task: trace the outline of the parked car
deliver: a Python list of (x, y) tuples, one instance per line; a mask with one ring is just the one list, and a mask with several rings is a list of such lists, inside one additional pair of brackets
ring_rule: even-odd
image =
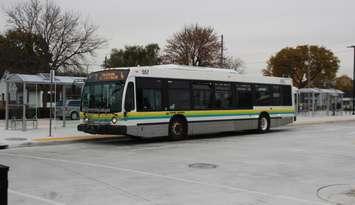
[[(66, 104), (64, 107), (66, 115), (65, 117), (74, 120), (79, 120), (80, 116), (80, 109), (81, 101), (79, 100), (68, 100), (67, 99)], [(56, 105), (56, 116), (61, 119), (63, 119), (63, 103), (62, 101), (58, 101)]]

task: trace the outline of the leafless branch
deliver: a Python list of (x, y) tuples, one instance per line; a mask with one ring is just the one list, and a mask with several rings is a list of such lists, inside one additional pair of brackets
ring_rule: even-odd
[(49, 69), (55, 69), (53, 70), (63, 69), (67, 70), (69, 69), (78, 70), (81, 66), (88, 56), (94, 56), (96, 50), (101, 48), (106, 45), (106, 41), (96, 35), (98, 27), (91, 24), (87, 21), (82, 22), (80, 14), (68, 11), (64, 11), (52, 1), (47, 1), (43, 3), (39, 0), (31, 0), (24, 3), (20, 3), (11, 8), (7, 9), (6, 12), (8, 19), (8, 23), (15, 29), (36, 34), (42, 36), (48, 46), (48, 52), (51, 54), (49, 62)]
[(196, 24), (196, 25), (185, 26), (183, 30), (179, 32), (174, 34), (172, 38), (167, 41), (167, 45), (165, 51), (164, 60), (169, 63), (173, 63), (186, 65), (201, 66), (216, 66), (218, 62), (220, 47), (221, 49), (221, 45), (218, 39), (218, 36), (212, 27), (202, 27)]

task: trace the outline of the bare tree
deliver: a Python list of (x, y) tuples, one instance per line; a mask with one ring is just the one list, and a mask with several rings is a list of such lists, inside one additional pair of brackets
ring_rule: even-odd
[(240, 74), (244, 74), (245, 72), (244, 65), (245, 67), (244, 61), (241, 59), (240, 58), (228, 57), (224, 62), (223, 68), (232, 69), (236, 71)]
[(49, 69), (67, 71), (81, 71), (82, 65), (87, 59), (85, 58), (89, 55), (94, 56), (97, 49), (101, 48), (106, 44), (106, 40), (99, 37), (96, 34), (98, 27), (89, 23), (88, 21), (81, 21), (81, 16), (73, 12), (64, 11), (52, 1), (47, 1), (41, 4), (40, 0), (29, 0), (28, 2), (16, 4), (14, 7), (10, 8), (5, 11), (8, 17), (7, 21), (13, 28), (24, 32), (33, 33), (42, 36), (48, 46), (48, 52), (50, 55), (48, 61)]
[(173, 63), (185, 65), (200, 66), (216, 66), (219, 64), (219, 60), (221, 47), (221, 43), (215, 30), (211, 27), (202, 27), (197, 24), (187, 26), (181, 31), (174, 34), (172, 38), (167, 40), (167, 44), (165, 49), (165, 53), (162, 60), (166, 63)]

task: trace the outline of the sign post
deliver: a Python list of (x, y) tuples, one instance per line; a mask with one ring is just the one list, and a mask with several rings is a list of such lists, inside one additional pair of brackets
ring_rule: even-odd
[(53, 136), (52, 135), (52, 118), (53, 112), (52, 114), (53, 110), (53, 94), (52, 96), (53, 88), (53, 84), (55, 76), (55, 72), (54, 70), (50, 70), (50, 116), (49, 133), (49, 137)]
[(354, 51), (354, 59), (353, 66), (354, 66), (353, 70), (353, 74), (352, 89), (352, 115), (355, 115), (355, 45), (351, 45), (353, 46), (348, 46), (348, 48), (352, 48)]

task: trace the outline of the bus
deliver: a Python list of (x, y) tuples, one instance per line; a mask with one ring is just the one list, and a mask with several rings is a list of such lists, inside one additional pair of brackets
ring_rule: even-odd
[(257, 130), (261, 133), (267, 132), (272, 128), (292, 123), (295, 119), (295, 113), (292, 89), (292, 80), (288, 78), (267, 77), (238, 74), (235, 70), (225, 69), (198, 67), (175, 65), (159, 65), (153, 66), (109, 69), (89, 74), (82, 92), (80, 116), (82, 120), (77, 129), (86, 133), (97, 134), (124, 135), (140, 138), (165, 137), (172, 139), (185, 139), (192, 135), (248, 130)]

